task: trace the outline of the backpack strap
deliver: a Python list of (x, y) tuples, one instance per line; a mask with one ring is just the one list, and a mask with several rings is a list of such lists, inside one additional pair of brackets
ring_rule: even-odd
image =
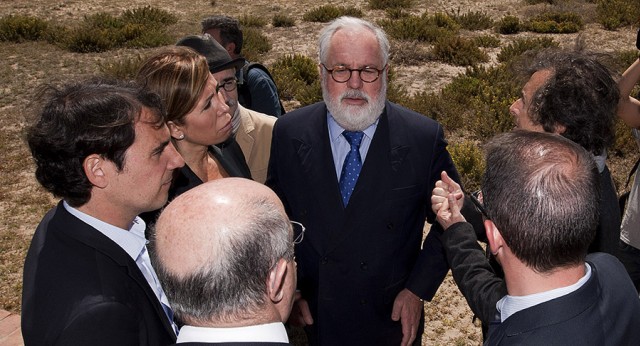
[[(251, 96), (247, 85), (245, 84), (248, 79), (248, 71), (254, 68), (257, 68), (265, 72), (269, 78), (273, 81), (275, 86), (275, 81), (267, 68), (263, 65), (257, 62), (250, 62), (242, 67), (242, 71), (243, 83), (242, 88), (239, 88), (239, 92), (243, 92), (244, 102), (246, 103), (245, 108), (251, 108)], [(281, 111), (281, 115), (286, 113), (285, 109), (280, 99), (278, 99)]]
[(639, 165), (640, 165), (640, 156), (636, 161), (629, 173), (625, 184), (625, 188), (627, 187), (630, 181), (634, 174), (637, 170)]

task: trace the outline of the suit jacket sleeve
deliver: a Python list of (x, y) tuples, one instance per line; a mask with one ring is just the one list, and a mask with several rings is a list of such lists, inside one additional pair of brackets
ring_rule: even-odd
[(288, 215), (290, 215), (290, 210), (286, 199), (282, 191), (279, 187), (279, 179), (277, 166), (278, 152), (278, 140), (279, 136), (277, 134), (279, 127), (279, 123), (275, 122), (273, 127), (272, 134), (270, 155), (266, 180), (265, 185), (272, 189), (280, 199), (283, 204)]
[(455, 281), (472, 311), (484, 322), (488, 323), (494, 320), (497, 314), (496, 303), (507, 294), (505, 281), (495, 274), (478, 242), (472, 224), (466, 223), (455, 223), (445, 231), (442, 238), (448, 261)]
[(60, 337), (56, 343), (58, 345), (139, 345), (145, 343), (139, 337), (144, 334), (140, 329), (140, 324), (139, 320), (142, 318), (135, 310), (131, 309), (120, 303), (114, 302), (100, 302), (92, 306), (88, 307), (68, 324), (61, 333)]
[(435, 184), (441, 177), (441, 172), (445, 170), (453, 180), (460, 183), (460, 178), (449, 153), (446, 149), (447, 143), (444, 137), (442, 127), (438, 124), (436, 139), (434, 143), (431, 173), (429, 180), (429, 185), (426, 207), (427, 221), (432, 224), (430, 231), (425, 239), (417, 262), (406, 285), (409, 290), (423, 299), (430, 301), (434, 296), (445, 278), (449, 268), (442, 242), (442, 229), (439, 224), (435, 221), (435, 215), (431, 209), (430, 204), (430, 196)]

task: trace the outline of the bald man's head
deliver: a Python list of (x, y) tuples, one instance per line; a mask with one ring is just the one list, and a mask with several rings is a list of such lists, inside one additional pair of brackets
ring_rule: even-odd
[(156, 224), (152, 249), (155, 268), (177, 316), (185, 321), (229, 321), (258, 310), (268, 302), (268, 293), (265, 287), (271, 271), (281, 258), (291, 262), (293, 258), (292, 229), (283, 207), (277, 196), (268, 187), (250, 180), (238, 178), (225, 178), (206, 183), (192, 189), (173, 200), (162, 212)]

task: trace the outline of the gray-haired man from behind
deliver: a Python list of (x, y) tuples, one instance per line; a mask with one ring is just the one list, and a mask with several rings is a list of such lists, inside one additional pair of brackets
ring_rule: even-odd
[(250, 180), (239, 178), (226, 178), (203, 184), (179, 196), (166, 207), (158, 219), (152, 247), (152, 257), (160, 279), (164, 286), (177, 318), (185, 324), (180, 331), (177, 343), (199, 345), (232, 343), (236, 345), (288, 345), (288, 338), (283, 322), (287, 320), (292, 307), (296, 283), (296, 267), (293, 254), (294, 235), (297, 241), (303, 238), (303, 226), (294, 222), (290, 222), (279, 199), (269, 188)]

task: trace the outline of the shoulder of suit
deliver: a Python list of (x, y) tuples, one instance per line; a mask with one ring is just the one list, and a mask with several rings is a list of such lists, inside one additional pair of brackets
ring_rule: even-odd
[(386, 102), (387, 110), (387, 114), (392, 117), (397, 116), (403, 117), (411, 121), (421, 122), (426, 124), (433, 125), (440, 125), (438, 122), (422, 114), (410, 109), (395, 103), (388, 101)]

